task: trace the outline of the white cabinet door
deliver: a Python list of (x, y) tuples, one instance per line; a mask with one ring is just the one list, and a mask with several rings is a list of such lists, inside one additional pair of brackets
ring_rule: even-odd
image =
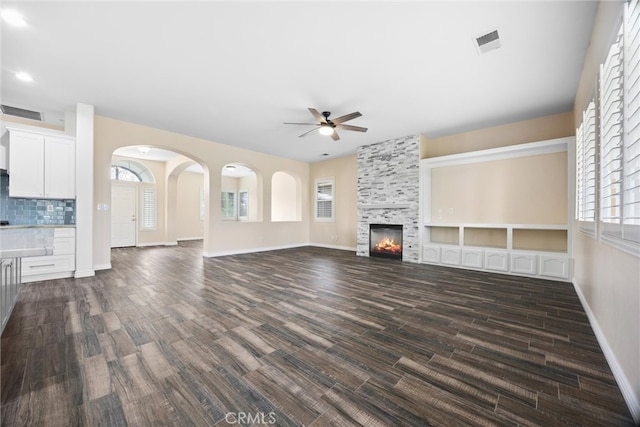
[(531, 275), (535, 275), (537, 272), (537, 257), (535, 254), (513, 253), (511, 255), (511, 272)]
[(484, 261), (485, 269), (490, 270), (504, 271), (508, 271), (509, 267), (508, 266), (509, 257), (508, 252), (502, 251), (493, 251), (487, 250), (484, 255), (485, 255)]
[(40, 198), (44, 197), (44, 136), (36, 134), (21, 132), (11, 132), (10, 136), (9, 159), (9, 171), (10, 175), (9, 188), (9, 197)]
[(44, 153), (44, 197), (55, 199), (75, 199), (75, 142), (72, 140), (48, 136), (45, 138)]

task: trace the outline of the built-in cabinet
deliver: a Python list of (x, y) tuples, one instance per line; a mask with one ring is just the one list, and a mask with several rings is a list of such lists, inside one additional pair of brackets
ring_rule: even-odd
[(8, 170), (10, 177), (9, 196), (18, 198), (75, 199), (75, 139), (60, 132), (49, 131), (45, 129), (41, 131), (28, 131), (7, 127), (8, 140), (7, 144), (9, 153)]
[[(567, 250), (568, 238), (568, 227), (562, 226), (527, 224), (425, 224), (423, 232), (422, 262), (489, 271), (559, 279), (568, 279), (571, 265)], [(548, 245), (536, 244), (537, 248), (523, 249), (531, 239), (523, 241), (518, 238), (522, 231), (526, 231), (526, 237), (539, 234), (542, 241), (547, 240)], [(564, 250), (558, 248), (564, 246)]]
[(23, 283), (69, 277), (73, 276), (75, 269), (75, 249), (76, 245), (75, 228), (69, 227), (64, 228), (55, 228), (54, 233), (54, 242), (52, 255), (31, 257), (23, 258), (22, 263), (21, 274)]
[(20, 282), (20, 268), (21, 258), (7, 258), (5, 259), (0, 259), (0, 314), (1, 324), (0, 333), (4, 330), (15, 304), (18, 294)]
[[(570, 218), (572, 191), (567, 184), (568, 163), (562, 159), (572, 138), (558, 139), (421, 160), (422, 199), (421, 204), (421, 262), (470, 269), (559, 280), (570, 280), (572, 267)], [(567, 213), (550, 219), (548, 223), (514, 223), (499, 221), (500, 217), (545, 218), (545, 213), (557, 207), (558, 190), (567, 191), (563, 198)], [(566, 175), (558, 174), (557, 187), (547, 181), (549, 174), (558, 172), (547, 169), (523, 171), (522, 165), (540, 164), (546, 154), (551, 164), (566, 171)], [(481, 214), (491, 212), (487, 217), (499, 219), (494, 222), (455, 221), (456, 218)], [(443, 199), (457, 207), (439, 206)], [(517, 174), (529, 174), (526, 179)], [(470, 193), (468, 187), (478, 190)], [(468, 191), (462, 195), (461, 187)], [(520, 186), (508, 181), (517, 181)], [(478, 181), (483, 183), (479, 189)], [(459, 214), (458, 210), (467, 210)]]

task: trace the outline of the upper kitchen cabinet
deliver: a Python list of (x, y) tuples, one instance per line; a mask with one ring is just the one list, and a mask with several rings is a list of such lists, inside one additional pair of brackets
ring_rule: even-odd
[(75, 199), (75, 139), (64, 134), (55, 132), (49, 133), (46, 129), (40, 132), (33, 132), (7, 127), (9, 138), (8, 144), (9, 150), (8, 172), (10, 176), (9, 183), (9, 197), (34, 198), (65, 199)]

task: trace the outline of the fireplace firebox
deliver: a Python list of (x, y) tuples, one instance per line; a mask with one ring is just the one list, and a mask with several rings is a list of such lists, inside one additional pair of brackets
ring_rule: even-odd
[(387, 258), (391, 259), (402, 260), (402, 251), (403, 229), (403, 225), (373, 224), (369, 224), (369, 255), (371, 256)]

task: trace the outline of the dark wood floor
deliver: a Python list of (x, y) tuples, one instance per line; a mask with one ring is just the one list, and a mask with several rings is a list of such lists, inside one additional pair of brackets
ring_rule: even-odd
[(310, 247), (203, 260), (200, 241), (171, 248), (114, 249), (111, 269), (91, 278), (57, 280), (23, 285), (17, 306), (2, 337), (1, 373), (2, 425), (87, 426), (233, 425), (238, 419), (242, 425), (378, 426), (539, 425), (621, 426), (634, 424), (571, 284), (358, 257), (349, 252)]

